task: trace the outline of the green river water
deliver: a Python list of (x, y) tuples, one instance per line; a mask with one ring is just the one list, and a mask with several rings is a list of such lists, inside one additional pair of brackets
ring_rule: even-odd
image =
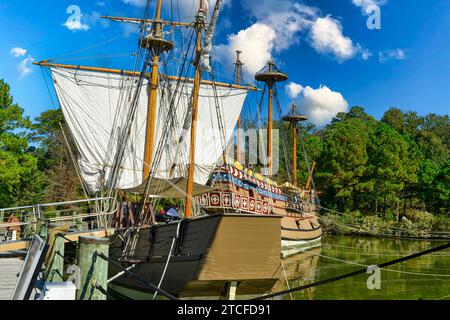
[[(311, 300), (415, 300), (421, 299), (428, 300), (450, 300), (450, 249), (441, 251), (398, 264), (381, 270), (380, 289), (369, 289), (367, 283), (371, 274), (365, 274), (323, 285), (296, 293), (291, 296), (287, 295), (282, 299)], [(447, 242), (440, 241), (368, 238), (363, 237), (325, 236), (322, 242), (322, 247), (284, 259), (284, 265), (290, 288), (330, 278), (364, 268), (366, 266), (379, 264), (438, 246), (445, 244)], [(271, 292), (276, 292), (288, 288), (284, 276), (276, 285)], [(356, 265), (351, 263), (360, 264), (365, 266)]]

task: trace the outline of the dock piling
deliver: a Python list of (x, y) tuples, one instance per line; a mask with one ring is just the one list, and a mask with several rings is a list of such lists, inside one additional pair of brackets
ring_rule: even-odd
[(108, 262), (97, 255), (101, 253), (108, 257), (109, 253), (109, 241), (107, 238), (85, 237), (79, 237), (78, 266), (81, 271), (81, 289), (77, 291), (77, 300), (106, 300), (106, 295), (100, 290), (96, 288), (100, 286), (106, 290), (108, 282)]

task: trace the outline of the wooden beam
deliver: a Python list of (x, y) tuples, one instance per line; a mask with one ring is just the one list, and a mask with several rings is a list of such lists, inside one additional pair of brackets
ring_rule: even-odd
[[(157, 107), (157, 100), (159, 85), (159, 76), (160, 50), (160, 46), (156, 45), (152, 51), (152, 64), (151, 69), (150, 84), (148, 87), (148, 104), (147, 117), (146, 132), (144, 158), (143, 171), (143, 181), (146, 181), (150, 176), (150, 171), (152, 163), (155, 134), (156, 113)], [(163, 40), (162, 31), (161, 17), (162, 11), (162, 0), (158, 0), (156, 18), (158, 22), (153, 25), (153, 34), (155, 39)]]
[(308, 191), (310, 190), (311, 183), (313, 178), (315, 174), (315, 171), (316, 163), (317, 162), (313, 161), (311, 171), (307, 181), (305, 189)]
[[(142, 74), (140, 72), (125, 70), (105, 68), (82, 66), (71, 65), (51, 63), (45, 60), (39, 62), (35, 62), (32, 64), (44, 67), (62, 68), (67, 69), (87, 71), (99, 72), (115, 74), (121, 74), (131, 76), (139, 76)], [(261, 89), (251, 86), (245, 86), (226, 83), (220, 82), (215, 82), (207, 80), (202, 80), (202, 84), (207, 85), (214, 85), (218, 87), (224, 88), (241, 89), (253, 91), (261, 91)], [(162, 77), (168, 80), (173, 81), (185, 81), (190, 83), (194, 83), (195, 79), (175, 76), (162, 75)], [(150, 74), (146, 73), (143, 75), (150, 79)]]
[[(79, 237), (87, 236), (96, 237), (108, 237), (112, 235), (114, 231), (112, 228), (107, 230), (100, 230), (81, 232), (67, 234), (65, 237), (71, 241), (77, 242)], [(0, 253), (15, 251), (20, 250), (27, 250), (30, 244), (30, 240), (21, 240), (23, 241), (18, 241), (3, 243), (0, 244)], [(66, 243), (70, 241), (65, 240)]]
[(149, 24), (153, 24), (158, 22), (164, 25), (168, 25), (182, 27), (187, 27), (192, 25), (192, 23), (173, 21), (168, 21), (157, 19), (150, 19), (132, 18), (113, 16), (101, 16), (101, 18), (107, 19), (118, 22), (124, 22), (133, 23), (144, 24), (142, 23)]

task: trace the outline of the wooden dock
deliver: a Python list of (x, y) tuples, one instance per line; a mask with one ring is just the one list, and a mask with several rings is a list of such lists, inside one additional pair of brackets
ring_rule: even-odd
[(17, 274), (20, 273), (23, 264), (23, 260), (16, 258), (0, 258), (0, 300), (9, 300), (13, 292), (15, 286), (18, 279)]

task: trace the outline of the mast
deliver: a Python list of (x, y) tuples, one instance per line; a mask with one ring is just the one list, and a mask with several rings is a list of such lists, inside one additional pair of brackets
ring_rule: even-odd
[(148, 36), (141, 41), (141, 46), (151, 51), (152, 57), (150, 82), (148, 88), (148, 105), (147, 116), (146, 139), (144, 158), (144, 181), (149, 178), (151, 168), (155, 135), (156, 107), (159, 82), (159, 68), (160, 56), (162, 52), (171, 50), (173, 47), (173, 43), (163, 38), (162, 29), (163, 31), (163, 21), (161, 20), (162, 6), (162, 0), (158, 0), (155, 19), (153, 22), (153, 30)]
[(292, 182), (295, 187), (299, 186), (298, 185), (297, 176), (297, 138), (298, 122), (302, 121), (306, 121), (308, 118), (305, 116), (299, 115), (297, 112), (297, 105), (293, 104), (289, 113), (287, 116), (283, 117), (283, 121), (288, 122), (290, 123), (293, 128), (293, 175), (292, 179), (294, 180)]
[(314, 161), (313, 160), (310, 176), (309, 174), (308, 180), (306, 184), (305, 190), (306, 189), (307, 191), (311, 191), (310, 190), (311, 183), (315, 173), (316, 162)]
[(274, 87), (277, 81), (278, 82), (286, 81), (288, 78), (287, 74), (283, 73), (278, 69), (273, 61), (269, 61), (265, 67), (261, 71), (256, 74), (255, 79), (258, 81), (265, 82), (268, 87), (268, 127), (267, 148), (268, 170), (268, 176), (272, 176), (273, 172), (272, 171), (273, 141), (272, 137), (273, 125), (273, 105)]
[(199, 100), (199, 96), (202, 72), (199, 67), (202, 51), (202, 31), (205, 25), (204, 0), (200, 0), (200, 6), (195, 24), (196, 32), (196, 58), (194, 63), (196, 68), (193, 92), (191, 133), (190, 146), (190, 153), (188, 174), (187, 191), (186, 208), (185, 217), (188, 218), (192, 217), (193, 213), (192, 208), (193, 203), (192, 199), (194, 192), (195, 155), (195, 149), (198, 112)]
[[(237, 147), (237, 160), (240, 164), (242, 162), (242, 158), (241, 133), (241, 116), (239, 116), (237, 124), (237, 142), (238, 140)], [(236, 66), (235, 73), (236, 76), (235, 81), (237, 85), (241, 85), (241, 80), (242, 70), (243, 64), (240, 59), (240, 54), (243, 52), (238, 50), (235, 52), (237, 53), (237, 57), (235, 65)]]

